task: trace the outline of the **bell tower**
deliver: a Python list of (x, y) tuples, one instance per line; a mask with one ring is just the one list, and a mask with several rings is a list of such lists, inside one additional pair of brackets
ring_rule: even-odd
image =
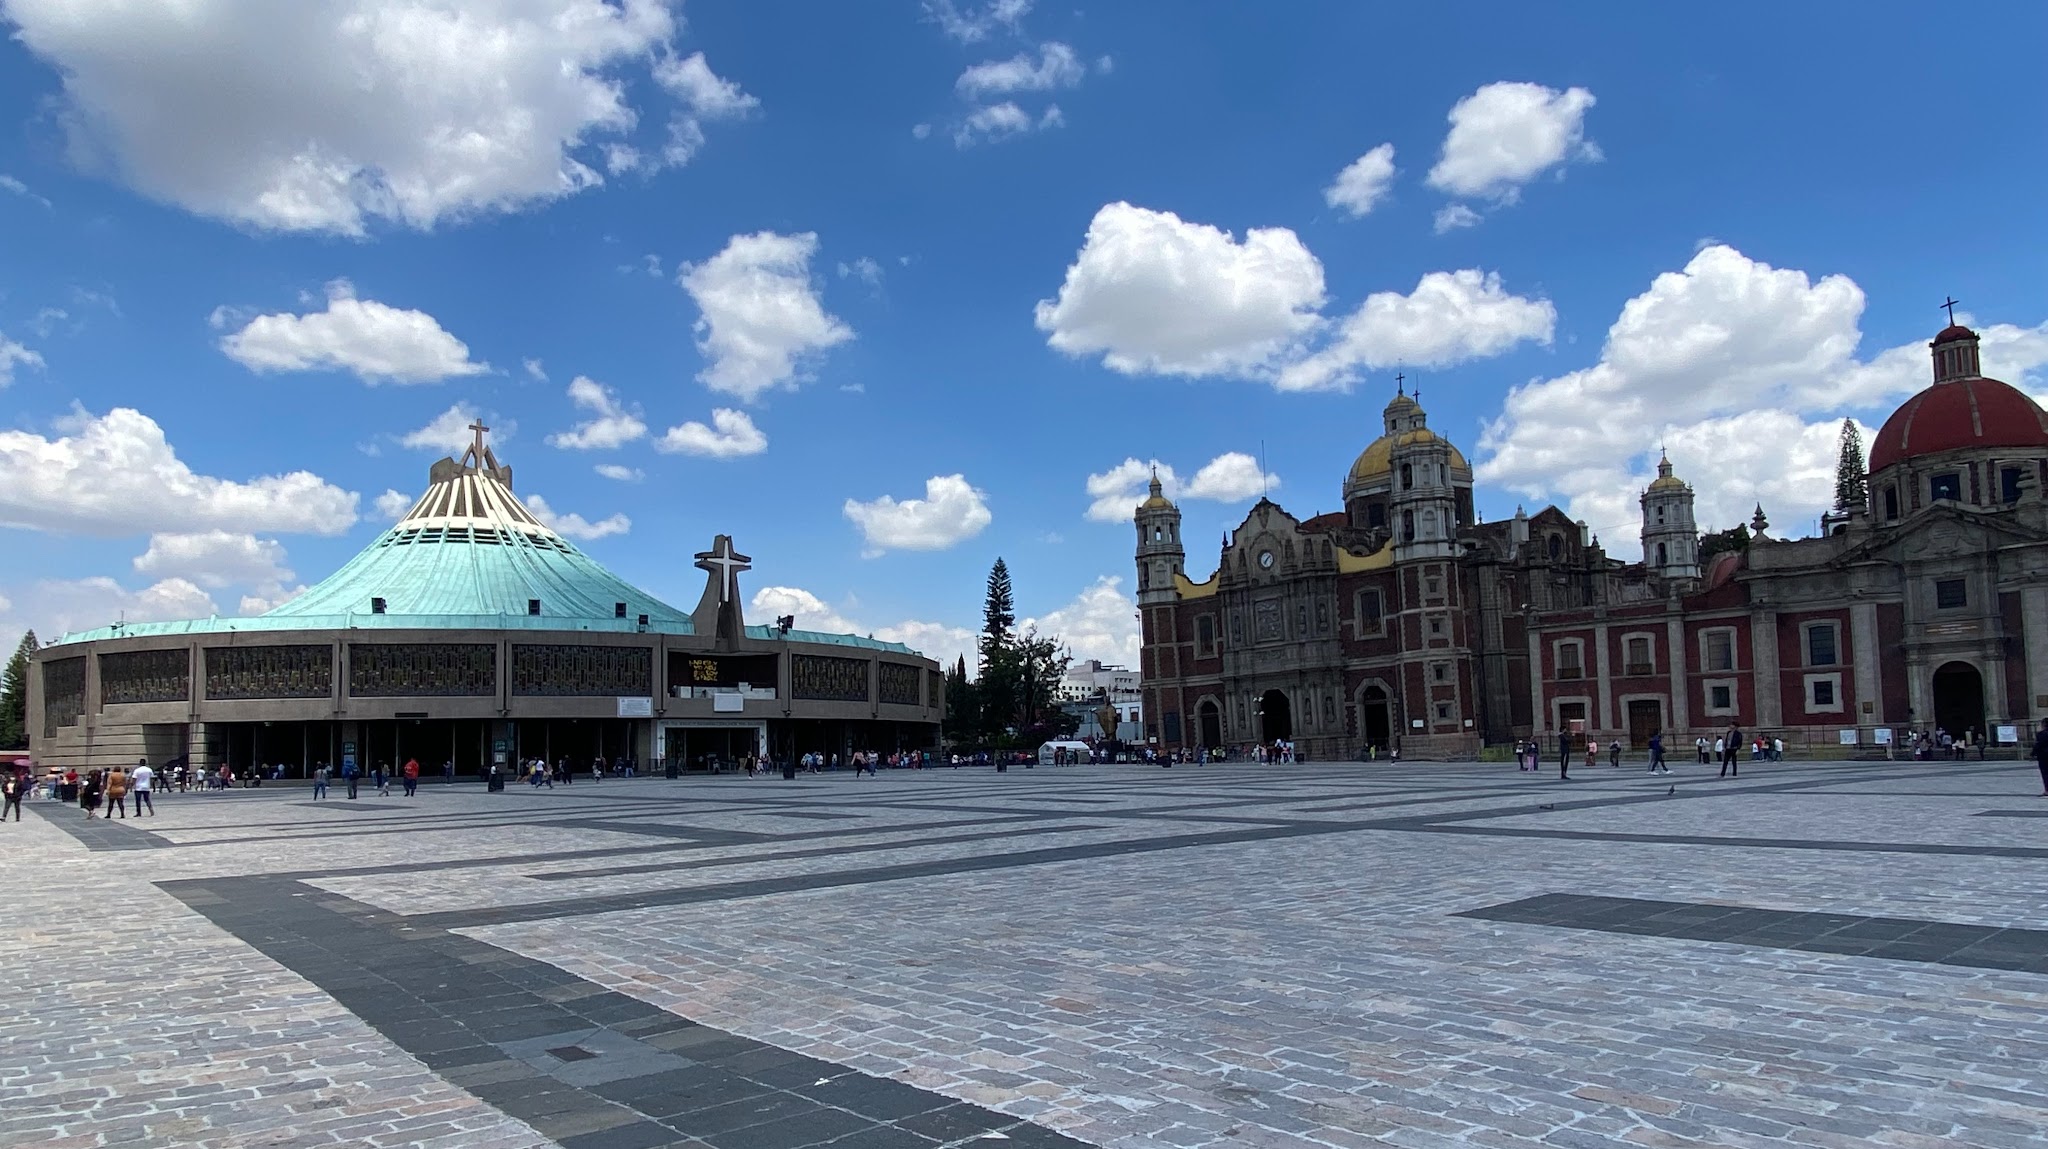
[(1648, 569), (1669, 580), (1699, 579), (1698, 536), (1694, 514), (1694, 493), (1690, 486), (1675, 476), (1668, 456), (1662, 456), (1658, 465), (1658, 476), (1641, 495), (1643, 561)]
[(1148, 497), (1136, 508), (1135, 521), (1138, 535), (1136, 553), (1137, 579), (1137, 601), (1140, 606), (1168, 604), (1177, 600), (1175, 577), (1184, 573), (1185, 550), (1179, 535), (1181, 514), (1176, 505), (1164, 497), (1162, 485), (1155, 468), (1150, 482)]
[(1391, 476), (1389, 515), (1395, 562), (1454, 557), (1457, 528), (1457, 495), (1453, 483), (1450, 445), (1427, 427), (1426, 416), (1417, 399), (1409, 398), (1400, 413), (1391, 404), (1386, 418), (1391, 429), (1397, 425), (1390, 454)]

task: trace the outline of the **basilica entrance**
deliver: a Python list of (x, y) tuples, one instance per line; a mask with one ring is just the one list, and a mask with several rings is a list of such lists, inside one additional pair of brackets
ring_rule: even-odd
[(1290, 704), (1285, 694), (1278, 690), (1268, 690), (1259, 701), (1260, 731), (1261, 740), (1268, 743), (1291, 740), (1293, 736)]
[(1392, 722), (1390, 699), (1385, 689), (1378, 685), (1371, 685), (1366, 688), (1361, 706), (1361, 718), (1363, 739), (1366, 746), (1378, 748), (1383, 753), (1390, 747)]
[(1983, 685), (1980, 673), (1973, 665), (1959, 661), (1945, 664), (1935, 671), (1932, 679), (1935, 720), (1939, 728), (1958, 738), (1973, 732), (1973, 738), (1981, 738), (1985, 729)]
[(1223, 741), (1220, 709), (1214, 700), (1205, 700), (1198, 705), (1198, 717), (1200, 744), (1203, 748), (1213, 749), (1221, 746)]

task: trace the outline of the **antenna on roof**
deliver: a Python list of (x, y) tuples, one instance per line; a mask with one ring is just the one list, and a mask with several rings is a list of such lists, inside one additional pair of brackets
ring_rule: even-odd
[(1261, 494), (1263, 499), (1268, 494), (1269, 488), (1265, 442), (1261, 439), (1260, 448)]

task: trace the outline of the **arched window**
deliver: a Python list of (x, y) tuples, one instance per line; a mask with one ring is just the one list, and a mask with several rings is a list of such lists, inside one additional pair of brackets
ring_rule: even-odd
[(1561, 558), (1563, 546), (1561, 536), (1552, 533), (1548, 538), (1548, 552), (1551, 560), (1556, 561)]
[(1412, 465), (1404, 463), (1401, 468), (1401, 476), (1403, 489), (1407, 489), (1412, 488), (1413, 484)]
[(1668, 551), (1666, 543), (1658, 543), (1656, 552), (1657, 556), (1656, 562), (1660, 567), (1668, 564)]
[(1660, 505), (1656, 510), (1656, 520), (1658, 524), (1662, 524), (1666, 522), (1666, 508)]
[(1403, 511), (1402, 515), (1403, 537), (1404, 541), (1412, 542), (1415, 538), (1415, 517), (1413, 511)]
[(1885, 519), (1890, 520), (1896, 520), (1899, 515), (1898, 495), (1896, 487), (1888, 486), (1884, 492)]

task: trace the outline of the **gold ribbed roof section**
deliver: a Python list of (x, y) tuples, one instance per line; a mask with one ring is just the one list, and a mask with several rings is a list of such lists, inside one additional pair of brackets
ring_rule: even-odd
[(1455, 445), (1443, 440), (1428, 428), (1422, 428), (1394, 434), (1384, 435), (1369, 445), (1356, 459), (1349, 472), (1349, 482), (1356, 484), (1391, 475), (1391, 455), (1396, 448), (1442, 441), (1447, 450), (1454, 477), (1471, 478), (1471, 469), (1469, 463)]

